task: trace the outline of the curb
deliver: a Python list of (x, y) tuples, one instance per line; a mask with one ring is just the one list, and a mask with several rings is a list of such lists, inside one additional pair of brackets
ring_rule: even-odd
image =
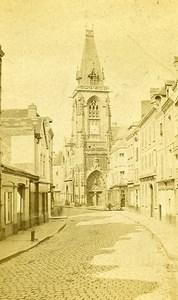
[(1, 264), (11, 259), (16, 257), (25, 252), (32, 249), (37, 246), (51, 238), (55, 235), (61, 231), (66, 227), (66, 222), (64, 222), (64, 223), (58, 230), (47, 236), (38, 241), (34, 242), (36, 243), (31, 245), (23, 249), (11, 254), (10, 255), (5, 257), (1, 259), (0, 260), (0, 264)]
[(153, 239), (158, 242), (161, 246), (164, 252), (167, 257), (168, 261), (168, 268), (169, 268), (171, 272), (173, 277), (173, 281), (174, 287), (172, 299), (178, 299), (178, 257), (176, 257), (170, 254), (164, 245), (164, 244), (157, 234), (151, 230), (149, 226), (147, 225), (146, 225), (140, 221), (128, 216), (124, 216), (127, 217), (127, 218), (132, 220), (136, 223), (144, 227), (147, 231), (151, 233)]

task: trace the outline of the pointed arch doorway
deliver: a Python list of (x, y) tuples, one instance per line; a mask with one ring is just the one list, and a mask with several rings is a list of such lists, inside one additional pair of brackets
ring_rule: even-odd
[(87, 182), (87, 206), (103, 206), (105, 203), (105, 199), (106, 187), (104, 178), (103, 173), (97, 170), (93, 171), (88, 177)]

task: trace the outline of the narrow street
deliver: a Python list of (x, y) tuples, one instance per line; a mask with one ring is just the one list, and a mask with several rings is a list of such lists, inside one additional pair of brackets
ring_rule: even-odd
[(86, 300), (91, 299), (95, 300), (132, 299), (151, 299), (149, 300), (175, 299), (173, 295), (174, 285), (171, 272), (169, 271), (167, 258), (159, 244), (152, 239), (151, 234), (142, 227), (124, 216), (124, 212), (109, 212), (93, 211), (78, 209), (69, 209), (64, 211), (64, 214), (68, 214), (67, 225), (63, 230), (52, 238), (29, 251), (0, 265), (0, 299), (7, 300), (17, 300), (25, 299), (32, 300), (41, 299)]

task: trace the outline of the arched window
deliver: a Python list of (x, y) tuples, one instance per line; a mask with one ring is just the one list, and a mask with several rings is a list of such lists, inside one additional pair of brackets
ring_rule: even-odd
[(96, 99), (92, 99), (90, 102), (89, 107), (89, 117), (92, 118), (98, 118), (99, 116), (99, 109)]

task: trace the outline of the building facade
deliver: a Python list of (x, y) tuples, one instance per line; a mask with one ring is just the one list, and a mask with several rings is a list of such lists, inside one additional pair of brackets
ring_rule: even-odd
[(116, 140), (113, 144), (111, 148), (110, 155), (110, 166), (108, 174), (108, 184), (109, 202), (111, 206), (112, 209), (121, 209), (125, 208), (127, 200), (127, 184), (128, 180), (127, 155), (127, 143), (125, 139), (121, 138)]
[(61, 150), (60, 152), (54, 155), (53, 162), (53, 185), (54, 203), (54, 209), (53, 214), (55, 215), (59, 215), (61, 211), (61, 209), (64, 204), (63, 186), (64, 184), (64, 173), (63, 158), (63, 154)]
[(38, 115), (36, 106), (33, 104), (26, 109), (12, 109), (2, 111), (2, 126), (1, 130), (2, 144), (2, 158), (3, 168), (2, 175), (1, 204), (1, 211), (0, 215), (1, 231), (5, 237), (6, 236), (28, 228), (31, 226), (47, 222), (51, 212), (52, 192), (53, 185), (52, 178), (52, 162), (53, 140), (53, 134), (50, 126), (51, 120), (48, 118), (41, 117)]
[(150, 104), (147, 110), (138, 123), (136, 128), (132, 129), (127, 139), (128, 143), (128, 169), (132, 176), (128, 175), (128, 188), (129, 192), (130, 206), (137, 208), (137, 204), (136, 197), (132, 197), (130, 194), (136, 181), (133, 174), (137, 173), (135, 164), (136, 158), (136, 152), (134, 151), (135, 135), (139, 136), (139, 163), (138, 180), (140, 188), (139, 207), (140, 212), (147, 215), (172, 224), (178, 224), (178, 141), (177, 137), (178, 127), (178, 108), (177, 110), (178, 89), (177, 85), (178, 81), (178, 57), (175, 57), (174, 66), (175, 64), (175, 80), (167, 81), (163, 87), (150, 90)]
[(80, 69), (77, 70), (76, 79), (78, 84), (73, 94), (72, 133), (71, 139), (66, 143), (65, 160), (66, 165), (65, 186), (65, 194), (66, 202), (77, 205), (100, 206), (105, 206), (107, 202), (107, 182), (108, 160), (110, 148), (111, 136), (111, 119), (109, 93), (109, 89), (104, 83), (104, 74), (100, 64), (95, 44), (93, 30), (86, 30), (86, 34), (82, 60)]
[(128, 167), (128, 183), (127, 181), (128, 189), (128, 205), (132, 207), (135, 207), (137, 211), (140, 210), (140, 182), (139, 178), (140, 164), (140, 131), (138, 125), (138, 123), (133, 123), (129, 128), (129, 133), (126, 139), (127, 141), (127, 147)]

